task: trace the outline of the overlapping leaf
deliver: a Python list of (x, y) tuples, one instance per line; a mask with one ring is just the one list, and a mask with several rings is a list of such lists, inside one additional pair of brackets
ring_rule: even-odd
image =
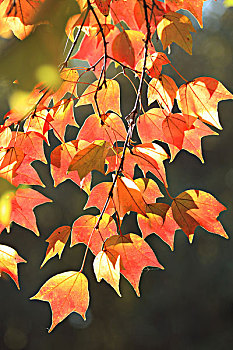
[(185, 50), (187, 53), (192, 54), (192, 39), (191, 32), (196, 32), (189, 18), (182, 14), (174, 12), (169, 12), (164, 14), (163, 18), (158, 24), (157, 29), (158, 37), (162, 42), (164, 51), (171, 43), (174, 42)]
[(218, 219), (219, 213), (227, 209), (210, 194), (206, 192), (198, 190), (189, 190), (184, 192), (183, 192), (174, 199), (171, 206), (174, 218), (178, 224), (186, 234), (187, 236), (192, 238), (194, 234), (195, 228), (200, 225), (201, 226), (208, 231), (217, 234), (226, 238), (228, 237), (224, 229)]
[(77, 171), (79, 175), (80, 180), (81, 180), (89, 173), (93, 170), (97, 170), (103, 173), (105, 173), (105, 168), (104, 170), (105, 163), (105, 159), (107, 155), (110, 144), (105, 141), (97, 140), (81, 150), (79, 150), (73, 158), (69, 165), (68, 171)]
[(172, 250), (174, 249), (174, 239), (175, 231), (180, 228), (174, 219), (172, 213), (172, 211), (169, 205), (164, 203), (155, 203), (153, 204), (147, 204), (146, 211), (147, 217), (138, 214), (138, 223), (140, 228), (142, 232), (143, 237), (145, 238), (152, 233), (154, 233), (160, 237), (163, 241), (169, 245)]
[[(104, 84), (101, 89), (101, 90), (98, 91), (97, 97), (97, 101), (100, 112), (103, 114), (108, 113), (106, 112), (110, 110), (116, 112), (117, 114), (121, 114), (120, 111), (120, 88), (118, 83), (114, 80), (107, 80), (106, 83), (106, 87)], [(88, 104), (92, 104), (93, 107), (96, 111), (96, 105), (94, 100), (94, 96), (97, 88), (97, 83), (93, 83), (86, 89), (80, 98), (77, 104), (76, 103), (76, 107), (82, 105)]]
[(83, 140), (90, 142), (97, 140), (104, 140), (108, 142), (113, 145), (116, 141), (125, 140), (126, 136), (126, 132), (124, 124), (120, 117), (113, 113), (109, 113), (101, 116), (101, 118), (96, 114), (90, 115), (85, 121), (85, 122), (80, 130), (78, 135), (78, 139)]
[(222, 100), (233, 99), (233, 95), (224, 87), (222, 83), (217, 80), (213, 78), (207, 77), (199, 77), (188, 83), (181, 86), (178, 91), (177, 95), (177, 99), (179, 107), (183, 113), (193, 116), (209, 124), (214, 126), (219, 129), (222, 129), (219, 119), (217, 109), (218, 102)]
[(120, 256), (119, 254), (117, 258), (115, 264), (111, 261), (112, 257), (111, 250), (105, 250), (107, 251), (102, 251), (98, 253), (94, 260), (93, 265), (93, 266), (97, 281), (99, 282), (103, 279), (113, 287), (119, 296), (121, 296), (119, 289), (120, 273)]
[[(144, 240), (144, 239), (134, 234), (131, 233), (123, 236), (118, 236), (116, 235), (109, 238), (105, 243), (105, 248), (106, 250), (110, 249), (120, 256), (121, 262), (122, 263), (121, 272), (124, 276), (132, 285), (137, 295), (140, 296), (139, 287), (139, 283), (142, 272), (145, 267), (149, 266), (161, 268), (163, 269), (162, 265), (159, 263), (154, 253), (147, 243)], [(109, 253), (109, 258), (111, 261), (111, 256)], [(115, 256), (113, 260), (115, 260)]]
[(147, 142), (152, 139), (154, 139), (168, 143), (171, 154), (171, 161), (175, 158), (176, 154), (182, 149), (186, 150), (200, 158), (203, 163), (203, 155), (202, 157), (201, 141), (202, 137), (210, 135), (218, 135), (206, 125), (199, 120), (195, 119), (195, 117), (189, 115), (177, 113), (176, 114), (168, 113), (165, 110), (154, 108), (139, 117), (137, 123), (138, 132), (140, 137), (143, 142)]
[(99, 216), (87, 215), (82, 216), (77, 219), (74, 223), (72, 228), (71, 247), (79, 243), (83, 243), (87, 245), (95, 256), (99, 253), (102, 247), (105, 240), (116, 233), (117, 228), (115, 222), (112, 217), (105, 213), (104, 212), (102, 219), (100, 220), (99, 227), (95, 229)]

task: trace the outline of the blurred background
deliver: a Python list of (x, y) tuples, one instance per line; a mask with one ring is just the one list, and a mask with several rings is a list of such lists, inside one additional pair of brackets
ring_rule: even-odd
[[(112, 288), (104, 282), (97, 283), (92, 268), (93, 256), (89, 252), (84, 273), (88, 276), (91, 300), (86, 322), (77, 314), (73, 313), (57, 326), (50, 335), (47, 331), (51, 323), (51, 313), (49, 303), (29, 300), (50, 276), (69, 270), (77, 270), (80, 266), (84, 251), (84, 245), (77, 245), (72, 248), (66, 247), (60, 262), (57, 257), (52, 259), (40, 270), (47, 246), (45, 241), (54, 229), (60, 225), (71, 224), (82, 213), (87, 197), (73, 182), (67, 181), (54, 189), (47, 168), (38, 162), (34, 163), (47, 187), (44, 191), (53, 201), (35, 209), (37, 221), (41, 236), (37, 237), (31, 232), (13, 223), (10, 234), (3, 232), (0, 237), (0, 243), (12, 246), (28, 263), (18, 265), (21, 290), (18, 291), (12, 280), (4, 274), (0, 280), (0, 350), (21, 350), (80, 349), (113, 349), (204, 350), (208, 349), (221, 350), (233, 348), (233, 242), (232, 237), (233, 215), (233, 101), (223, 101), (218, 104), (220, 119), (223, 129), (218, 136), (205, 137), (202, 141), (205, 163), (201, 164), (199, 159), (184, 151), (180, 152), (172, 163), (166, 163), (170, 191), (174, 196), (187, 189), (195, 188), (211, 193), (229, 209), (221, 214), (219, 218), (231, 239), (227, 240), (210, 233), (201, 228), (197, 229), (191, 246), (182, 231), (176, 231), (174, 252), (154, 234), (146, 239), (155, 252), (159, 260), (165, 267), (164, 272), (149, 268), (145, 269), (142, 275), (140, 284), (141, 298), (137, 297), (129, 283), (122, 276), (120, 287), (123, 298), (119, 298)], [(192, 17), (197, 32), (193, 36), (193, 53), (191, 57), (173, 43), (169, 58), (177, 69), (186, 79), (191, 80), (199, 76), (211, 76), (221, 81), (233, 93), (233, 8), (225, 8), (221, 1), (206, 1), (204, 5), (204, 29), (200, 29)], [(7, 99), (10, 89), (6, 79), (0, 79), (0, 108), (2, 117), (9, 109)], [(125, 115), (129, 111), (131, 98), (123, 79), (119, 78), (123, 99), (121, 108)], [(133, 214), (131, 219), (127, 219), (124, 228), (125, 232), (140, 233)], [(92, 110), (79, 107), (75, 115), (82, 115), (83, 120)], [(179, 86), (182, 82), (175, 73), (166, 68), (165, 72), (173, 77)], [(6, 40), (1, 39), (0, 44), (1, 55), (6, 49)], [(70, 128), (68, 137), (75, 135), (76, 130)], [(22, 60), (16, 64), (25, 66)], [(155, 48), (162, 50), (157, 42)], [(51, 134), (51, 141), (56, 142)], [(115, 74), (113, 69), (109, 74)]]

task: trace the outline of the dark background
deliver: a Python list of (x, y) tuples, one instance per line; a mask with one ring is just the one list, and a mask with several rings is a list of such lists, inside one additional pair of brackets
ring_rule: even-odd
[[(93, 256), (89, 252), (84, 273), (88, 276), (91, 300), (85, 323), (78, 314), (73, 313), (57, 326), (51, 334), (46, 333), (52, 321), (49, 303), (29, 300), (49, 277), (61, 272), (79, 269), (84, 251), (84, 246), (78, 245), (72, 248), (66, 247), (61, 260), (56, 257), (51, 260), (40, 270), (39, 268), (44, 256), (47, 245), (44, 241), (58, 225), (71, 224), (81, 213), (87, 197), (74, 183), (68, 181), (54, 189), (48, 175), (47, 167), (35, 163), (47, 185), (46, 193), (55, 201), (36, 208), (37, 221), (41, 236), (37, 237), (31, 232), (13, 223), (10, 235), (3, 232), (0, 238), (0, 243), (12, 246), (28, 263), (18, 265), (21, 291), (18, 291), (12, 280), (4, 274), (0, 280), (0, 349), (34, 349), (102, 349), (180, 349), (185, 350), (228, 349), (233, 348), (233, 254), (232, 231), (233, 159), (232, 155), (233, 141), (233, 101), (222, 101), (218, 106), (221, 123), (224, 129), (219, 136), (206, 137), (202, 141), (205, 163), (201, 164), (199, 159), (184, 151), (180, 152), (173, 163), (166, 163), (170, 191), (174, 196), (187, 189), (197, 188), (211, 193), (229, 209), (220, 215), (220, 219), (231, 239), (227, 240), (198, 228), (191, 246), (182, 231), (177, 231), (175, 237), (175, 249), (172, 253), (168, 246), (153, 234), (146, 239), (156, 253), (160, 262), (165, 266), (165, 271), (160, 271), (149, 268), (144, 270), (140, 281), (141, 298), (137, 297), (129, 283), (122, 276), (120, 287), (123, 298), (119, 298), (112, 288), (104, 282), (97, 284), (92, 269)], [(233, 93), (233, 33), (232, 29), (233, 17), (233, 8), (224, 9), (220, 2), (207, 2), (204, 14), (204, 30), (197, 29), (193, 37), (194, 41), (193, 56), (188, 55), (173, 43), (170, 58), (173, 64), (186, 78), (191, 80), (199, 76), (211, 76), (221, 81)], [(6, 112), (8, 108), (6, 101), (7, 81), (1, 81), (1, 112)], [(122, 103), (122, 110), (126, 112), (130, 107), (125, 103), (131, 98), (127, 94), (127, 86), (121, 85), (125, 98)], [(124, 231), (139, 233), (135, 221), (128, 221)], [(167, 70), (174, 78), (179, 86), (181, 82), (178, 76)], [(5, 46), (5, 40), (0, 47)]]

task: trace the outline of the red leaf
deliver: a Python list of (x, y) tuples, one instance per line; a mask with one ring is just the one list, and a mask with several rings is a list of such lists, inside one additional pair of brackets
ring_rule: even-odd
[(112, 43), (112, 49), (113, 57), (119, 61), (128, 65), (133, 68), (135, 68), (136, 64), (143, 55), (144, 41), (144, 34), (138, 31), (128, 30), (124, 30), (124, 31), (118, 34), (115, 38)]
[[(85, 207), (86, 208), (94, 206), (98, 208), (101, 212), (102, 211), (104, 206), (110, 190), (112, 186), (112, 182), (102, 182), (94, 187), (91, 192), (87, 203)], [(111, 215), (115, 213), (114, 205), (111, 199), (110, 199), (107, 207), (105, 211), (106, 214), (107, 212), (110, 216)]]
[(112, 0), (95, 0), (95, 2), (97, 6), (100, 11), (104, 16), (108, 16), (110, 8), (110, 4)]
[(113, 113), (109, 113), (100, 117), (96, 114), (90, 115), (86, 120), (79, 132), (78, 137), (79, 140), (85, 140), (89, 142), (92, 142), (96, 140), (104, 140), (113, 144), (119, 140), (125, 140), (126, 136), (126, 132), (124, 124), (120, 117)]
[(87, 245), (89, 242), (89, 247), (95, 256), (99, 253), (102, 248), (103, 242), (108, 238), (116, 233), (117, 229), (115, 222), (112, 217), (105, 213), (104, 213), (102, 218), (99, 224), (99, 229), (94, 229), (97, 223), (99, 216), (87, 215), (82, 216), (77, 219), (74, 223), (72, 229), (71, 243), (71, 247), (79, 243), (83, 243)]
[(33, 210), (35, 207), (46, 202), (50, 201), (50, 200), (38, 192), (32, 189), (28, 188), (23, 189), (19, 188), (16, 192), (15, 196), (12, 200), (12, 207), (11, 220), (24, 227), (28, 229), (33, 231), (37, 235), (39, 235), (39, 232), (37, 228), (35, 214), (34, 216)]

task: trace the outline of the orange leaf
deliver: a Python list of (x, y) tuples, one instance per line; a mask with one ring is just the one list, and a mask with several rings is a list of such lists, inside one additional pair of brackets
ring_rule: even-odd
[(65, 100), (66, 99), (59, 101), (58, 102), (50, 111), (51, 114), (53, 119), (50, 123), (53, 129), (55, 134), (60, 140), (64, 139), (65, 129), (65, 128), (68, 124), (77, 127), (77, 123), (76, 123), (74, 115), (73, 106), (74, 104), (72, 100), (69, 99)]
[(165, 4), (167, 4), (170, 8), (173, 11), (177, 11), (181, 9), (187, 10), (192, 13), (195, 18), (197, 19), (201, 27), (202, 27), (202, 12), (203, 4), (205, 0), (194, 0), (196, 1), (190, 0), (165, 0)]
[(199, 225), (208, 231), (219, 235), (225, 238), (229, 238), (221, 224), (217, 219), (221, 211), (225, 210), (227, 209), (210, 194), (203, 191), (197, 190), (188, 190), (183, 192), (174, 199), (171, 206), (174, 218), (178, 224), (188, 237), (193, 237), (195, 229)]
[(142, 193), (144, 199), (146, 203), (150, 203), (155, 202), (156, 198), (161, 197), (163, 196), (156, 182), (151, 179), (147, 178), (138, 178), (134, 180), (135, 183), (138, 187)]
[(100, 250), (102, 249), (103, 243), (105, 240), (116, 233), (117, 229), (115, 222), (112, 217), (105, 213), (104, 213), (102, 218), (99, 224), (99, 229), (94, 229), (100, 216), (86, 215), (82, 216), (77, 219), (74, 223), (72, 229), (71, 243), (71, 247), (79, 243), (83, 243), (87, 245), (89, 242), (89, 247), (93, 254), (97, 255)]
[(135, 68), (136, 64), (143, 55), (144, 41), (143, 42), (144, 36), (144, 34), (138, 31), (128, 30), (124, 30), (124, 31), (118, 34), (115, 38), (112, 43), (112, 49), (113, 57), (119, 61), (128, 65), (133, 68)]
[(77, 152), (77, 151), (82, 149), (86, 147), (89, 143), (85, 141), (80, 141), (74, 140), (76, 141), (72, 141), (65, 143), (64, 143), (56, 147), (51, 153), (51, 173), (54, 180), (54, 185), (55, 187), (60, 183), (66, 180), (66, 179), (70, 179), (79, 185), (80, 183), (80, 179), (77, 171), (71, 172), (67, 175), (68, 168), (71, 161)]
[[(98, 208), (101, 212), (102, 211), (109, 193), (112, 186), (112, 182), (103, 182), (101, 183), (96, 185), (92, 190), (89, 196), (88, 202), (87, 203), (85, 207), (86, 208), (94, 206)], [(104, 213), (108, 213), (110, 215), (114, 214), (115, 212), (114, 206), (112, 200), (110, 199), (106, 209)]]
[(18, 0), (16, 1), (12, 0), (7, 1), (9, 2), (8, 6), (6, 10), (5, 16), (14, 17), (18, 17), (24, 25), (34, 24), (36, 19), (36, 16), (39, 12), (41, 8), (43, 3), (46, 0)]
[(20, 289), (19, 286), (17, 268), (17, 264), (23, 262), (27, 263), (26, 262), (26, 260), (25, 260), (19, 256), (17, 252), (12, 248), (8, 246), (4, 245), (0, 245), (0, 277), (2, 273), (2, 272), (7, 273), (14, 281), (17, 286), (18, 289)]
[(34, 207), (35, 207), (46, 202), (49, 202), (50, 200), (38, 192), (30, 188), (24, 188), (26, 189), (19, 188), (16, 192), (14, 197), (12, 199), (12, 205), (11, 220), (22, 226), (28, 228), (26, 229), (32, 230), (35, 234), (39, 236), (39, 232), (37, 228), (35, 216), (33, 212)]
[[(150, 266), (157, 267), (163, 269), (162, 265), (158, 261), (154, 253), (147, 243), (144, 240), (144, 239), (132, 233), (122, 236), (115, 235), (106, 240), (105, 245), (105, 249), (110, 249), (116, 252), (120, 257), (123, 267), (121, 267), (121, 272), (124, 276), (132, 285), (137, 295), (140, 296), (139, 287), (139, 283), (142, 271), (146, 266)], [(111, 261), (111, 253), (108, 256)]]
[(110, 144), (105, 141), (97, 140), (90, 144), (90, 145), (79, 151), (76, 154), (70, 163), (68, 170), (69, 171), (73, 171), (77, 170), (79, 175), (81, 181), (89, 172), (93, 170), (97, 170), (103, 173), (105, 173), (104, 167), (105, 165), (105, 159), (107, 155)]
[[(164, 53), (160, 52), (155, 52), (154, 54), (150, 55), (147, 56), (146, 65), (147, 73), (150, 77), (154, 78), (158, 78), (160, 77), (163, 65), (169, 64), (170, 62), (166, 55)], [(144, 59), (141, 59), (137, 64), (135, 68), (138, 71), (142, 72), (143, 67)]]
[(169, 245), (172, 250), (174, 249), (174, 239), (175, 231), (180, 228), (174, 219), (172, 213), (171, 209), (169, 205), (164, 203), (156, 203), (152, 204), (147, 204), (146, 211), (147, 217), (138, 214), (138, 223), (141, 230), (144, 238), (145, 238), (152, 233), (154, 233), (160, 237), (163, 241)]
[[(171, 153), (171, 162), (175, 157), (176, 155), (182, 148), (194, 154), (204, 162), (202, 155), (201, 144), (201, 138), (210, 135), (218, 135), (203, 123), (192, 116), (178, 113), (174, 114), (170, 113), (168, 114), (165, 110), (154, 108), (139, 117), (137, 124), (138, 132), (140, 137), (143, 142), (153, 139), (168, 143)], [(148, 124), (151, 127), (148, 129)]]
[[(104, 84), (101, 89), (101, 90), (98, 91), (97, 98), (98, 106), (100, 110), (101, 114), (105, 114), (109, 110), (116, 112), (117, 114), (121, 114), (120, 109), (120, 88), (118, 83), (114, 80), (107, 80), (106, 83), (106, 87)], [(76, 107), (81, 105), (92, 104), (97, 113), (96, 106), (94, 100), (94, 95), (96, 91), (97, 87), (97, 82), (95, 82), (90, 85), (84, 92), (78, 101), (76, 105)]]
[(169, 12), (164, 15), (162, 19), (158, 24), (157, 29), (157, 33), (159, 38), (162, 42), (164, 51), (172, 42), (174, 42), (185, 50), (187, 53), (192, 54), (192, 37), (190, 32), (196, 32), (189, 18), (182, 14), (173, 12)]
[(85, 121), (82, 127), (79, 132), (78, 137), (79, 140), (85, 140), (89, 142), (92, 142), (96, 140), (104, 140), (113, 144), (118, 140), (125, 140), (126, 136), (126, 130), (123, 122), (120, 117), (113, 113), (109, 113), (100, 117), (96, 114), (90, 115)]
[(49, 243), (49, 245), (47, 249), (45, 258), (41, 264), (41, 268), (43, 267), (46, 262), (57, 254), (58, 254), (60, 260), (62, 253), (71, 231), (71, 227), (69, 226), (61, 226), (56, 229), (50, 236), (50, 237), (45, 241)]
[(50, 304), (52, 312), (52, 324), (49, 330), (50, 333), (53, 330), (55, 326), (67, 317), (70, 313), (75, 312), (79, 313), (85, 321), (86, 317), (85, 315), (89, 304), (89, 300), (88, 281), (84, 274), (80, 272), (70, 271), (58, 274), (49, 279), (41, 288), (37, 294), (30, 299), (37, 299), (43, 301), (48, 301)]
[(97, 281), (100, 282), (102, 278), (103, 279), (113, 287), (119, 296), (121, 296), (119, 289), (120, 273), (120, 255), (118, 255), (117, 259), (114, 265), (108, 255), (109, 255), (108, 251), (100, 251), (95, 258), (93, 264), (93, 266)]
[(173, 106), (175, 97), (176, 99), (176, 94), (178, 89), (176, 84), (173, 79), (166, 75), (162, 75), (157, 79), (153, 78), (150, 82), (148, 88), (147, 96), (148, 98), (148, 104), (150, 104), (156, 100), (157, 100), (158, 104), (164, 108), (168, 113), (172, 111)]
[(217, 109), (218, 102), (222, 100), (233, 99), (233, 95), (224, 87), (222, 83), (217, 80), (213, 78), (207, 77), (199, 77), (188, 83), (181, 86), (177, 93), (177, 99), (179, 107), (183, 113), (193, 116), (209, 124), (214, 126), (219, 129), (222, 129), (221, 125), (219, 121)]
[(146, 203), (139, 188), (138, 187), (132, 179), (125, 177), (123, 177), (119, 178), (118, 176), (116, 183), (116, 184), (113, 190), (113, 197), (112, 199), (120, 218), (123, 218), (125, 214), (129, 211), (133, 211), (143, 214), (141, 215), (146, 215), (145, 209), (146, 207)]

